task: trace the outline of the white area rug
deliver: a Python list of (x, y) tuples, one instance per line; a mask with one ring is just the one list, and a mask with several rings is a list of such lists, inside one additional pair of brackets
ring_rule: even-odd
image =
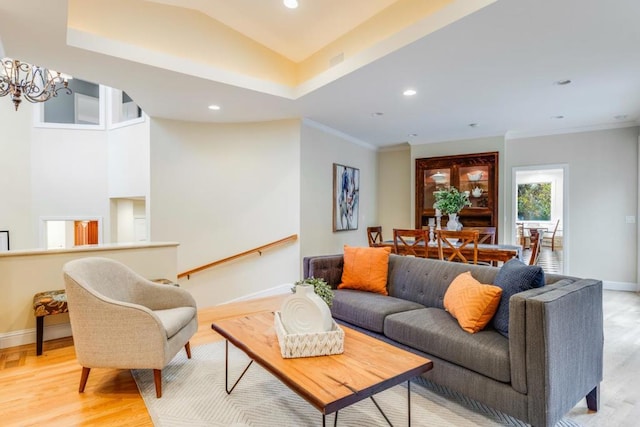
[[(322, 426), (322, 414), (257, 364), (253, 364), (231, 394), (227, 395), (225, 391), (224, 358), (224, 341), (192, 348), (192, 360), (187, 359), (185, 352), (181, 351), (163, 371), (163, 396), (160, 400), (155, 397), (155, 387), (151, 370), (133, 370), (133, 375), (155, 425), (164, 427), (183, 426), (275, 426)], [(450, 391), (435, 386), (417, 377), (411, 384), (411, 414), (413, 426), (445, 426), (449, 427), (480, 426), (527, 426), (524, 423)], [(369, 398), (356, 404), (339, 411), (338, 425), (371, 427), (388, 425)], [(405, 383), (378, 394), (374, 397), (394, 425), (407, 425), (407, 392)], [(250, 359), (230, 344), (230, 383), (236, 380)], [(557, 425), (568, 426), (579, 426), (575, 422), (564, 420)], [(327, 425), (333, 425), (333, 414), (327, 416)]]

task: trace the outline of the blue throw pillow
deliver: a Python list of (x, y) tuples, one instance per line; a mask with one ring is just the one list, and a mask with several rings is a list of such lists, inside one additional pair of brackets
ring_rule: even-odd
[(493, 327), (500, 333), (508, 338), (509, 316), (509, 300), (512, 295), (530, 289), (544, 286), (545, 282), (544, 272), (540, 266), (529, 266), (514, 258), (503, 265), (497, 274), (495, 279), (494, 284), (503, 290), (500, 302), (497, 310), (493, 318)]

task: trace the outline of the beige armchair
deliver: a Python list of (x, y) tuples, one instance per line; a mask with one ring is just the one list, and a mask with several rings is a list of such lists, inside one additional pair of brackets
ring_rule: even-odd
[(83, 368), (78, 392), (84, 391), (91, 368), (144, 369), (153, 369), (157, 398), (162, 396), (161, 371), (175, 356), (183, 346), (190, 358), (189, 340), (197, 330), (197, 309), (193, 297), (186, 291), (177, 287), (154, 283), (140, 276), (122, 263), (106, 258), (90, 257), (70, 261), (64, 265), (63, 270), (70, 318), (77, 360)]

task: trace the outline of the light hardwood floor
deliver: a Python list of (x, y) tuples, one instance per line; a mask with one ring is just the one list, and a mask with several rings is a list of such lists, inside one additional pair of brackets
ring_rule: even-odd
[[(77, 393), (81, 369), (75, 359), (72, 338), (45, 342), (43, 356), (35, 356), (35, 344), (0, 350), (0, 426), (26, 426), (37, 425), (60, 426), (153, 426), (129, 370), (93, 369), (84, 394)], [(600, 412), (588, 415), (584, 401), (577, 405), (569, 415), (585, 427), (607, 426), (626, 427), (637, 426), (640, 418), (640, 295), (628, 292), (604, 291), (605, 332), (605, 363)], [(222, 339), (209, 327), (213, 321), (246, 313), (278, 309), (283, 297), (271, 297), (263, 300), (233, 304), (204, 309), (199, 311), (199, 330), (191, 341), (193, 347)]]

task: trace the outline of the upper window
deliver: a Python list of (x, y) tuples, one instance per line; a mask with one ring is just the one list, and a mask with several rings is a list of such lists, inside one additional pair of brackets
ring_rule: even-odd
[(75, 78), (69, 81), (69, 87), (72, 91), (71, 95), (61, 94), (41, 104), (39, 120), (36, 120), (38, 126), (44, 127), (96, 129), (115, 128), (144, 121), (143, 113), (141, 109), (128, 94), (123, 91)]
[(72, 91), (72, 95), (61, 94), (46, 101), (43, 105), (43, 111), (42, 122), (47, 123), (92, 125), (100, 125), (100, 85), (79, 79), (71, 79), (69, 82), (69, 87)]

